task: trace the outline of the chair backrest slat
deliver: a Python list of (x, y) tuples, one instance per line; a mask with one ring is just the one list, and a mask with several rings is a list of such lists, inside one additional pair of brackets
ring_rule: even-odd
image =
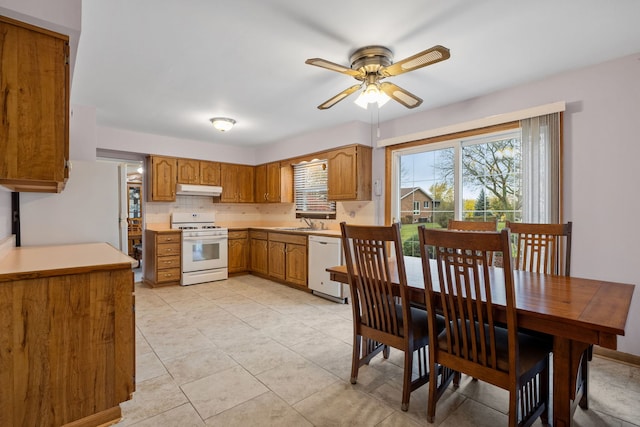
[(514, 269), (549, 274), (570, 276), (571, 244), (572, 223), (560, 224), (543, 224), (511, 222), (507, 221), (505, 227), (509, 228), (515, 241), (515, 248)]

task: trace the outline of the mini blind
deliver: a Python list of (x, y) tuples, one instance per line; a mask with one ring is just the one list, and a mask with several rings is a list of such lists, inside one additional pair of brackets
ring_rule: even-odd
[(335, 218), (336, 208), (336, 203), (328, 200), (328, 185), (327, 164), (327, 160), (313, 160), (315, 161), (301, 163), (293, 165), (294, 179), (294, 192), (296, 215), (298, 217), (308, 217), (327, 218), (331, 217)]

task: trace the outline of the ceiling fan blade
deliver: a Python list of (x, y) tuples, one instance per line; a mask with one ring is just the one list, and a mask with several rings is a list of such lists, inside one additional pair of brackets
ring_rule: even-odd
[(331, 62), (320, 58), (313, 58), (305, 60), (305, 63), (311, 65), (317, 66), (323, 68), (333, 71), (335, 71), (352, 76), (358, 78), (363, 78), (363, 73), (359, 71), (346, 67), (342, 65)]
[(437, 44), (436, 46), (392, 64), (381, 69), (380, 73), (386, 77), (398, 75), (407, 72), (448, 59), (450, 56), (450, 50)]
[(423, 101), (422, 99), (405, 90), (394, 84), (389, 82), (385, 82), (380, 84), (380, 89), (387, 95), (391, 98), (409, 108), (414, 108), (420, 105)]
[(318, 106), (317, 108), (322, 110), (327, 109), (331, 107), (351, 94), (359, 89), (360, 89), (361, 85), (354, 85), (334, 96), (328, 100)]

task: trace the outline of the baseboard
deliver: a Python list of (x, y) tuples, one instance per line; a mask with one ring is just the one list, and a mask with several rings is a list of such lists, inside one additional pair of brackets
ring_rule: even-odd
[(594, 346), (593, 354), (604, 357), (636, 366), (640, 366), (640, 356), (635, 355), (612, 350), (597, 346)]

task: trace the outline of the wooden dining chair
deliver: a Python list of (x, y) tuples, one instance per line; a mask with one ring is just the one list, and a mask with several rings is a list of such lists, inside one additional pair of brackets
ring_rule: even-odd
[[(518, 329), (510, 251), (509, 230), (490, 233), (465, 232), (429, 229), (419, 227), (420, 246), (425, 284), (429, 331), (433, 338), (429, 347), (430, 373), (427, 419), (431, 423), (435, 421), (436, 404), (456, 372), (461, 372), (509, 391), (509, 426), (531, 426), (539, 416), (544, 424), (548, 423), (549, 401), (549, 356), (552, 349), (549, 341), (524, 333)], [(501, 251), (505, 253), (503, 270), (489, 266), (486, 260), (488, 251)], [(435, 318), (435, 309), (441, 309), (445, 322), (445, 330), (437, 333), (438, 322)], [(428, 245), (434, 248), (434, 267), (428, 257)], [(504, 311), (506, 322), (496, 319), (497, 310)], [(437, 268), (437, 283), (432, 278), (432, 268)], [(494, 304), (501, 304), (499, 310)]]
[[(505, 227), (510, 229), (515, 247), (514, 269), (569, 277), (571, 262), (572, 222), (556, 224), (524, 223), (507, 221)], [(588, 362), (592, 359), (593, 349), (592, 344), (581, 356), (580, 379), (577, 385), (578, 391), (582, 386), (582, 396), (579, 403), (581, 408), (588, 409)]]
[(497, 219), (493, 221), (466, 221), (449, 219), (447, 229), (451, 230), (472, 231), (497, 231)]
[(541, 273), (566, 276), (570, 276), (571, 247), (572, 223), (558, 224), (520, 223), (507, 221), (505, 227), (510, 229), (516, 248), (514, 262), (514, 269)]
[[(343, 222), (340, 226), (350, 288), (353, 313), (353, 345), (351, 383), (356, 384), (360, 366), (366, 364), (381, 351), (386, 359), (389, 355), (389, 346), (404, 351), (403, 390), (402, 394), (401, 409), (407, 412), (409, 405), (410, 393), (429, 381), (427, 349), (429, 342), (426, 311), (410, 306), (400, 233), (400, 226), (397, 222), (391, 226), (368, 226), (348, 225)], [(417, 363), (417, 374), (413, 380), (414, 352)], [(392, 286), (395, 279), (400, 286)]]

